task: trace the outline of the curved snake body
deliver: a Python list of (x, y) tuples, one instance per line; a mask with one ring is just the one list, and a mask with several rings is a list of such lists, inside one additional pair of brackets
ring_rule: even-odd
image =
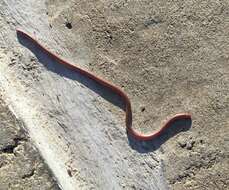
[(141, 140), (146, 141), (151, 140), (159, 136), (166, 129), (171, 126), (171, 125), (175, 120), (186, 119), (191, 119), (191, 115), (188, 113), (183, 113), (177, 114), (172, 117), (168, 120), (165, 123), (159, 130), (151, 134), (143, 134), (132, 128), (132, 115), (131, 104), (130, 100), (126, 94), (122, 89), (103, 79), (97, 76), (92, 73), (74, 65), (63, 59), (50, 51), (36, 40), (36, 39), (27, 33), (19, 29), (16, 29), (17, 33), (20, 34), (29, 39), (43, 50), (50, 56), (56, 60), (61, 64), (67, 67), (72, 70), (77, 72), (97, 82), (101, 85), (108, 88), (117, 94), (123, 99), (125, 103), (126, 120), (126, 125), (127, 133), (128, 133), (138, 140)]

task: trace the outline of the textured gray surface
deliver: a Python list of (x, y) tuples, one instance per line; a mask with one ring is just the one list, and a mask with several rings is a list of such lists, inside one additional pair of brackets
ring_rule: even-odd
[(93, 82), (60, 66), (43, 52), (38, 49), (32, 42), (15, 35), (15, 27), (19, 27), (31, 33), (45, 45), (62, 56), (70, 57), (75, 63), (87, 68), (91, 58), (89, 49), (84, 45), (84, 41), (80, 36), (76, 36), (68, 32), (68, 29), (63, 30), (51, 29), (49, 25), (49, 19), (44, 1), (15, 1), (5, 0), (3, 5), (4, 9), (2, 25), (6, 23), (12, 23), (5, 26), (6, 30), (0, 34), (2, 41), (1, 59), (4, 64), (4, 69), (0, 69), (2, 76), (2, 81), (5, 91), (5, 95), (15, 111), (26, 124), (27, 128), (33, 139), (61, 185), (65, 189), (138, 189), (166, 189), (167, 186), (162, 172), (160, 155), (156, 152), (145, 152), (144, 148), (140, 147), (138, 151), (130, 147), (123, 122), (119, 122), (117, 118), (110, 112), (110, 102), (116, 101), (116, 97), (110, 97), (111, 93), (105, 90)]
[[(62, 149), (60, 156), (66, 157), (68, 152), (69, 159), (64, 160), (64, 167), (70, 169), (72, 175), (81, 189), (97, 188), (132, 189), (167, 189), (164, 179), (165, 174), (172, 189), (225, 189), (228, 185), (228, 159), (229, 97), (229, 61), (228, 57), (229, 43), (228, 29), (229, 25), (229, 6), (227, 0), (218, 1), (214, 0), (166, 1), (162, 0), (144, 1), (134, 1), (123, 0), (107, 1), (49, 0), (45, 1), (39, 0), (22, 1), (4, 0), (1, 9), (2, 29), (0, 35), (2, 51), (2, 57), (9, 57), (5, 61), (9, 67), (2, 72), (6, 79), (4, 84), (17, 87), (16, 82), (23, 86), (13, 92), (8, 89), (7, 93), (17, 110), (25, 121), (37, 141), (43, 142), (41, 130), (46, 134), (51, 150)], [(137, 143), (127, 138), (125, 133), (123, 112), (112, 104), (120, 104), (111, 94), (91, 81), (70, 72), (61, 67), (56, 66), (55, 62), (39, 51), (31, 43), (21, 39), (19, 44), (14, 32), (16, 25), (21, 27), (32, 33), (49, 48), (63, 56), (68, 58), (74, 63), (90, 70), (122, 87), (129, 95), (133, 103), (134, 115), (134, 127), (143, 131), (151, 131), (159, 128), (163, 119), (178, 112), (188, 111), (193, 114), (192, 126), (189, 130), (178, 134), (169, 132), (156, 141), (149, 143)], [(36, 125), (39, 132), (35, 132), (31, 124), (36, 120), (43, 121), (44, 125)], [(65, 173), (57, 173), (59, 180), (64, 179), (61, 184), (67, 180)], [(24, 106), (20, 105), (16, 100), (25, 97)], [(36, 108), (37, 112), (31, 121), (29, 109), (32, 113)], [(59, 162), (50, 163), (54, 171)], [(187, 123), (179, 123), (176, 127), (187, 125)], [(66, 142), (66, 146), (60, 146), (59, 142)], [(43, 155), (50, 161), (49, 156)], [(57, 148), (51, 144), (58, 144)], [(15, 45), (20, 47), (10, 48)], [(26, 110), (21, 109), (26, 106)]]
[(0, 97), (0, 189), (3, 190), (11, 189), (12, 190), (23, 190), (21, 189), (32, 190), (40, 189), (45, 190), (58, 190), (59, 188), (56, 183), (53, 179), (51, 174), (47, 166), (41, 158), (38, 151), (34, 146), (22, 127), (23, 126), (15, 117), (3, 102)]
[[(151, 131), (160, 127), (163, 119), (178, 112), (188, 111), (193, 115), (192, 127), (189, 131), (179, 134), (165, 142), (161, 149), (164, 160), (164, 171), (172, 189), (226, 189), (229, 185), (229, 165), (228, 161), (229, 151), (228, 145), (229, 127), (229, 18), (229, 0), (191, 0), (187, 1), (179, 0), (175, 1), (159, 0), (130, 1), (126, 0), (90, 1), (69, 1), (65, 3), (61, 1), (49, 0), (49, 19), (52, 27), (76, 36), (81, 36), (90, 52), (91, 59), (89, 63), (90, 69), (123, 88), (129, 95), (133, 104), (134, 112), (134, 127), (144, 131)], [(64, 26), (69, 21), (72, 25), (72, 30)], [(113, 109), (113, 113), (119, 114), (118, 109)]]

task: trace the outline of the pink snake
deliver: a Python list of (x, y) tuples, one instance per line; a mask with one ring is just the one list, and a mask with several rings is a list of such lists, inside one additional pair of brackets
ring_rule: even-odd
[(110, 89), (117, 94), (122, 97), (125, 103), (126, 120), (125, 118), (126, 124), (127, 132), (131, 135), (138, 140), (149, 141), (147, 140), (152, 140), (161, 135), (164, 130), (170, 127), (172, 123), (176, 120), (185, 119), (191, 119), (191, 115), (188, 113), (180, 113), (175, 115), (166, 121), (159, 130), (153, 133), (149, 134), (143, 134), (132, 128), (132, 115), (131, 104), (130, 100), (126, 94), (122, 89), (103, 79), (97, 76), (92, 73), (74, 65), (66, 61), (57, 55), (51, 52), (45, 47), (39, 43), (36, 39), (27, 33), (19, 29), (16, 29), (17, 33), (21, 34), (31, 40), (43, 50), (50, 56), (54, 58), (58, 62), (63, 65), (74, 71), (75, 71), (95, 81), (101, 85), (106, 87)]

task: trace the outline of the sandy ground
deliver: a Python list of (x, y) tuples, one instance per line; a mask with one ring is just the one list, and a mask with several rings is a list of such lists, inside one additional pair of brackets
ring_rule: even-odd
[[(228, 161), (229, 109), (229, 61), (228, 57), (229, 49), (229, 5), (228, 1), (171, 1), (89, 1), (85, 2), (79, 1), (60, 2), (48, 0), (50, 26), (84, 38), (85, 45), (90, 51), (91, 60), (89, 64), (90, 69), (107, 79), (122, 87), (130, 95), (134, 108), (134, 127), (146, 131), (151, 131), (157, 129), (163, 119), (178, 112), (188, 111), (193, 115), (192, 128), (187, 132), (179, 134), (165, 142), (161, 148), (164, 159), (164, 170), (171, 188), (176, 189), (226, 189), (228, 185), (229, 167)], [(72, 49), (80, 54), (80, 50)], [(68, 27), (70, 22), (72, 29)]]
[[(109, 108), (110, 104), (100, 96), (113, 102), (117, 100), (110, 92), (92, 81), (84, 77), (70, 71), (65, 68), (60, 66), (43, 52), (36, 47), (29, 41), (20, 36), (16, 36), (15, 28), (19, 27), (24, 29), (32, 34), (51, 49), (63, 56), (70, 58), (86, 68), (91, 59), (89, 49), (83, 46), (83, 39), (74, 35), (64, 37), (67, 32), (56, 29), (50, 30), (49, 18), (47, 14), (47, 6), (44, 1), (26, 1), (4, 1), (2, 8), (1, 26), (4, 30), (0, 33), (1, 45), (1, 57), (0, 80), (3, 90), (4, 88), (3, 97), (10, 106), (17, 117), (24, 121), (27, 130), (33, 140), (63, 189), (135, 189), (168, 189), (162, 171), (162, 165), (159, 152), (153, 151), (150, 152), (141, 147), (137, 151), (130, 147), (123, 122), (119, 122), (117, 117), (113, 115)], [(74, 47), (81, 51), (80, 56), (69, 47), (69, 43), (74, 44)]]
[[(0, 22), (3, 29), (0, 34), (1, 44), (1, 60), (4, 66), (0, 69), (1, 77), (1, 84), (5, 90), (4, 95), (6, 100), (27, 125), (28, 130), (62, 187), (66, 189), (74, 189), (78, 187), (82, 189), (196, 189), (226, 189), (229, 182), (228, 158), (229, 112), (229, 32), (229, 4), (227, 0), (218, 1), (214, 0), (166, 1), (130, 1), (126, 0), (106, 1), (68, 1), (60, 0), (18, 1), (4, 0), (0, 8)], [(174, 124), (173, 130), (168, 131), (159, 138), (149, 143), (137, 142), (126, 136), (124, 126), (124, 116), (120, 100), (105, 89), (84, 77), (71, 72), (60, 66), (29, 42), (22, 38), (16, 38), (14, 27), (20, 27), (33, 34), (50, 49), (76, 64), (88, 69), (121, 87), (127, 92), (133, 104), (134, 114), (134, 127), (142, 131), (147, 132), (158, 129), (164, 119), (178, 112), (190, 112), (193, 117), (192, 122), (182, 121)], [(49, 147), (44, 147), (45, 142), (49, 142)]]
[(54, 190), (59, 190), (57, 184), (52, 177), (49, 170), (47, 166), (41, 158), (37, 149), (33, 145), (33, 144), (23, 128), (23, 123), (19, 122), (17, 118), (13, 115), (4, 103), (0, 96), (0, 161), (0, 190), (8, 190), (6, 189), (14, 190), (34, 190), (38, 189), (47, 190), (53, 189)]

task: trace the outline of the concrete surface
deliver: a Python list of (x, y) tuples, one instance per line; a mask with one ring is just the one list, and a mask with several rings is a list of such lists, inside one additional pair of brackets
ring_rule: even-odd
[(47, 166), (44, 161), (40, 156), (38, 150), (34, 146), (30, 139), (26, 133), (23, 128), (23, 124), (15, 118), (15, 117), (3, 102), (0, 96), (0, 190), (39, 190), (60, 190), (56, 182), (53, 178)]
[[(229, 158), (228, 138), (229, 132), (229, 34), (229, 2), (225, 0), (214, 0), (166, 1), (162, 0), (158, 1), (128, 1), (124, 0), (108, 1), (71, 1), (65, 2), (49, 0), (48, 3), (49, 11), (48, 11), (50, 26), (65, 32), (70, 35), (81, 36), (90, 52), (91, 60), (88, 67), (93, 71), (123, 88), (130, 95), (134, 110), (134, 127), (149, 132), (160, 127), (162, 121), (167, 117), (179, 112), (187, 111), (193, 115), (192, 128), (184, 133), (179, 134), (165, 142), (161, 148), (163, 155), (164, 171), (171, 189), (226, 189), (229, 185)], [(73, 28), (67, 27), (68, 22)], [(118, 114), (116, 108), (113, 113)], [(122, 114), (119, 119), (123, 120)]]
[[(167, 185), (162, 172), (160, 155), (156, 152), (145, 152), (144, 148), (140, 147), (138, 151), (130, 147), (123, 122), (119, 122), (117, 117), (110, 112), (110, 104), (105, 100), (112, 101), (116, 101), (116, 98), (107, 90), (84, 77), (70, 71), (65, 68), (60, 66), (43, 52), (38, 49), (34, 44), (20, 36), (16, 36), (15, 29), (17, 27), (24, 29), (32, 34), (45, 45), (55, 52), (65, 57), (70, 57), (75, 63), (87, 68), (90, 58), (90, 53), (88, 48), (84, 47), (84, 40), (79, 36), (68, 36), (66, 32), (56, 29), (50, 30), (49, 18), (47, 12), (47, 8), (44, 1), (10, 1), (6, 0), (2, 5), (2, 9), (1, 26), (5, 29), (0, 33), (1, 45), (0, 61), (3, 63), (0, 69), (0, 81), (4, 90), (3, 95), (7, 103), (11, 106), (12, 110), (19, 118), (23, 120), (28, 132), (38, 148), (63, 189), (141, 189), (166, 189)], [(80, 54), (73, 51), (69, 44), (74, 44), (74, 46)]]
[[(0, 68), (1, 83), (5, 90), (4, 96), (7, 101), (27, 125), (29, 132), (61, 185), (67, 189), (79, 188), (84, 189), (96, 188), (103, 189), (111, 188), (120, 189), (226, 189), (228, 185), (228, 171), (229, 95), (229, 32), (229, 2), (225, 0), (155, 1), (119, 0), (111, 1), (45, 0), (20, 1), (4, 0), (1, 6), (1, 26), (5, 29), (0, 32), (1, 46), (1, 57), (4, 67)], [(182, 121), (175, 124), (172, 130), (168, 131), (160, 138), (148, 143), (137, 142), (126, 136), (124, 126), (124, 116), (120, 100), (102, 87), (87, 79), (58, 66), (55, 61), (39, 50), (30, 42), (15, 36), (14, 29), (18, 26), (31, 33), (50, 49), (74, 63), (92, 71), (121, 87), (127, 92), (132, 101), (134, 114), (133, 127), (145, 132), (150, 132), (159, 128), (164, 119), (179, 112), (190, 112), (193, 117), (192, 122)], [(44, 147), (44, 142), (48, 142), (49, 147)], [(51, 160), (56, 159), (55, 165)]]

